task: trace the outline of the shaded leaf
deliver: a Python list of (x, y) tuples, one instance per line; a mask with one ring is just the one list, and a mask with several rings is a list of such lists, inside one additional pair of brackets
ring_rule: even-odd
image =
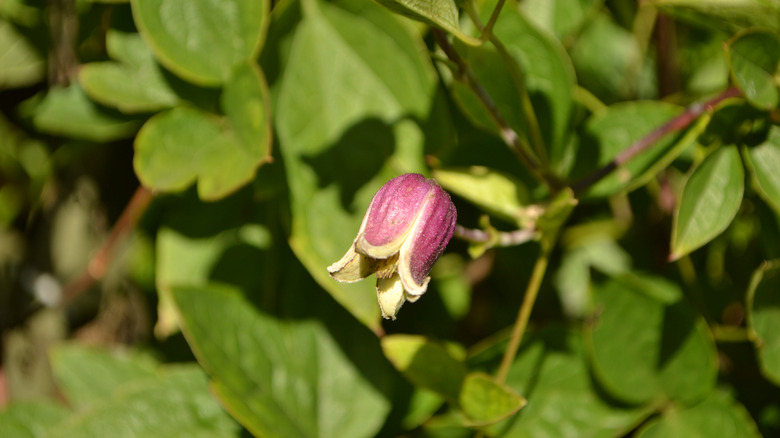
[(415, 0), (378, 0), (378, 2), (393, 11), (416, 20), (441, 28), (463, 41), (470, 44), (478, 44), (479, 40), (464, 33), (459, 27), (458, 6), (455, 0), (429, 0), (425, 1)]
[(500, 424), (508, 427), (502, 436), (510, 438), (562, 438), (574, 436), (581, 437), (604, 438), (620, 436), (628, 431), (650, 413), (650, 409), (643, 407), (636, 408), (616, 404), (603, 398), (591, 378), (586, 359), (581, 334), (556, 326), (552, 326), (525, 339), (507, 377), (507, 384), (529, 399), (529, 403), (508, 425)]
[(258, 55), (264, 39), (269, 5), (268, 0), (225, 0), (218, 2), (194, 2), (187, 0), (173, 0), (160, 3), (156, 0), (131, 0), (136, 25), (159, 61), (173, 72), (187, 80), (200, 85), (217, 85), (228, 82), (236, 67), (253, 60)]
[(709, 155), (699, 166), (694, 169), (688, 178), (676, 208), (672, 232), (670, 260), (675, 260), (703, 246), (725, 230), (736, 215), (741, 204), (744, 190), (744, 173), (739, 153), (735, 146), (725, 146), (718, 149)]
[(460, 406), (467, 418), (466, 424), (472, 426), (484, 426), (492, 424), (504, 419), (514, 414), (526, 405), (526, 400), (517, 394), (510, 388), (495, 381), (493, 377), (483, 373), (469, 373), (463, 383), (459, 400)]
[(707, 395), (714, 385), (717, 372), (715, 347), (704, 322), (684, 301), (678, 301), (681, 294), (676, 285), (660, 278), (629, 275), (623, 275), (597, 287), (594, 292), (594, 307), (599, 310), (599, 318), (587, 332), (594, 375), (609, 394), (627, 403), (642, 404), (667, 398), (685, 403), (695, 402)]
[(747, 298), (748, 326), (751, 332), (751, 336), (757, 348), (762, 371), (765, 376), (776, 384), (780, 385), (780, 293), (780, 261), (765, 262), (753, 275), (748, 292)]
[[(578, 151), (572, 178), (581, 178), (613, 161), (619, 154), (681, 112), (681, 108), (667, 103), (656, 101), (640, 101), (616, 104), (609, 107), (605, 111), (592, 115), (586, 123), (584, 136)], [(667, 154), (674, 150), (679, 136), (673, 134), (661, 139), (592, 186), (586, 193), (588, 197), (608, 197), (625, 190), (637, 179), (646, 179), (643, 175)]]
[(747, 165), (748, 165), (753, 186), (765, 202), (775, 210), (776, 214), (780, 215), (780, 172), (777, 171), (780, 169), (780, 127), (774, 126), (770, 128), (768, 137), (765, 142), (757, 146), (748, 148), (744, 151), (743, 156)]
[(780, 64), (780, 39), (776, 34), (765, 31), (749, 31), (740, 34), (730, 41), (726, 48), (732, 78), (749, 102), (759, 108), (770, 109), (777, 107), (780, 100), (780, 83), (774, 78)]

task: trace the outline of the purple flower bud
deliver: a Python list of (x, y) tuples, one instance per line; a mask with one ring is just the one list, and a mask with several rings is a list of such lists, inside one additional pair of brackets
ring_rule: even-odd
[(457, 213), (449, 195), (434, 181), (419, 174), (405, 174), (388, 181), (375, 195), (364, 218), (357, 236), (352, 245), (342, 259), (327, 268), (331, 276), (340, 282), (356, 282), (376, 272), (378, 299), (383, 317), (394, 319), (404, 301), (414, 302), (426, 291), (432, 266), (445, 249), (454, 232)]

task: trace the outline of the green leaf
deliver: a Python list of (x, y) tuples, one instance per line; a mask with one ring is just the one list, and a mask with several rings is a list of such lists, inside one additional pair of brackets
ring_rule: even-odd
[(768, 137), (765, 142), (757, 146), (744, 149), (743, 157), (748, 166), (753, 186), (758, 193), (767, 204), (775, 210), (776, 214), (780, 215), (780, 172), (777, 171), (780, 169), (780, 127), (776, 126), (771, 126)]
[[(616, 104), (609, 107), (604, 111), (592, 115), (586, 123), (582, 142), (579, 147), (574, 170), (571, 179), (581, 178), (612, 162), (619, 154), (681, 112), (681, 107), (657, 101), (640, 101)], [(657, 141), (649, 148), (627, 162), (592, 186), (587, 192), (587, 197), (607, 197), (628, 189), (635, 181), (647, 179), (644, 174), (668, 154), (677, 149), (674, 145), (687, 143), (677, 140), (679, 135), (669, 135)]]
[(159, 61), (169, 69), (184, 79), (199, 85), (214, 86), (229, 82), (236, 67), (254, 60), (259, 53), (265, 36), (269, 6), (268, 0), (225, 0), (217, 2), (174, 0), (161, 3), (157, 0), (131, 0), (132, 12), (137, 26)]
[(467, 370), (463, 363), (451, 356), (445, 347), (429, 340), (423, 336), (415, 335), (390, 335), (382, 338), (381, 343), (383, 351), (392, 364), (415, 386), (433, 391), (442, 396), (449, 402), (457, 405)]
[(41, 56), (27, 39), (16, 31), (13, 25), (0, 18), (0, 90), (28, 86), (44, 79), (45, 63)]
[(417, 387), (432, 391), (440, 395), (465, 415), (466, 419), (465, 424), (471, 426), (483, 426), (497, 422), (513, 414), (525, 405), (525, 400), (507, 387), (498, 383), (491, 377), (481, 373), (468, 373), (462, 362), (454, 358), (444, 346), (435, 343), (422, 336), (414, 335), (392, 335), (382, 338), (382, 348), (389, 360), (407, 379)]
[(246, 65), (236, 69), (233, 77), (223, 91), (221, 103), (225, 118), (190, 107), (178, 107), (152, 117), (139, 132), (135, 142), (134, 167), (141, 182), (148, 187), (163, 191), (182, 191), (197, 180), (199, 196), (203, 199), (213, 200), (221, 198), (235, 191), (253, 178), (258, 167), (270, 160), (270, 133), (267, 89), (261, 71), (255, 66)]
[(0, 412), (0, 436), (18, 438), (44, 438), (50, 430), (67, 418), (70, 412), (66, 407), (60, 404), (48, 401), (41, 401), (37, 402), (14, 402), (6, 409)]
[[(494, 32), (505, 46), (510, 59), (506, 59), (491, 45), (486, 44), (479, 47), (457, 46), (458, 50), (466, 60), (480, 82), (510, 126), (521, 135), (529, 132), (530, 123), (523, 110), (520, 87), (525, 87), (530, 98), (547, 154), (554, 166), (559, 167), (565, 155), (573, 105), (572, 92), (575, 82), (574, 70), (564, 48), (553, 36), (537, 28), (515, 8), (505, 6), (496, 24)], [(455, 99), (469, 118), (477, 125), (492, 132), (498, 132), (494, 121), (470, 87), (460, 82), (454, 82), (452, 89)], [(486, 4), (484, 14), (490, 13), (490, 4)]]
[(169, 437), (173, 436), (208, 437), (240, 437), (240, 428), (222, 409), (208, 391), (207, 378), (201, 369), (195, 365), (170, 366), (156, 378), (135, 381), (113, 394), (111, 398), (92, 404), (78, 415), (72, 416), (52, 430), (48, 436), (53, 438), (103, 436), (109, 431), (114, 437)]
[(730, 33), (749, 27), (760, 27), (780, 30), (780, 6), (777, 2), (760, 0), (737, 0), (721, 1), (699, 0), (649, 0), (648, 3), (658, 7), (665, 12), (703, 27), (716, 27)]
[(139, 34), (109, 30), (106, 37), (107, 50), (110, 56), (118, 62), (99, 62), (86, 64), (79, 70), (79, 80), (86, 93), (93, 99), (105, 105), (114, 107), (125, 113), (150, 112), (173, 106), (179, 102), (179, 98), (167, 81), (160, 66), (155, 61), (152, 53)]
[(443, 29), (462, 41), (474, 45), (479, 44), (479, 39), (474, 38), (464, 33), (459, 27), (458, 6), (454, 0), (429, 0), (425, 1), (415, 0), (376, 0), (382, 5), (395, 12), (408, 17)]
[(592, 381), (587, 364), (581, 335), (577, 332), (564, 329), (559, 326), (551, 326), (525, 339), (507, 377), (507, 384), (529, 399), (529, 403), (512, 421), (502, 436), (509, 438), (553, 438), (578, 437), (609, 438), (625, 434), (650, 413), (650, 409), (645, 407), (630, 407), (612, 402), (601, 396), (600, 390)]
[(655, 68), (647, 59), (637, 36), (628, 29), (615, 22), (614, 18), (605, 11), (600, 11), (587, 21), (568, 50), (577, 72), (578, 83), (602, 101), (609, 103), (632, 100), (656, 98), (656, 77)]
[(98, 142), (107, 142), (130, 137), (137, 131), (140, 125), (139, 120), (123, 116), (107, 109), (101, 107), (92, 102), (78, 85), (73, 84), (66, 88), (52, 88), (44, 95), (40, 94), (20, 104), (20, 112), (24, 116), (30, 118), (35, 128), (42, 132), (55, 135)]
[(554, 33), (561, 40), (581, 28), (590, 16), (604, 2), (601, 0), (528, 0), (521, 3), (522, 8), (528, 18), (541, 27), (546, 29)]
[(526, 404), (526, 400), (517, 394), (510, 388), (503, 384), (496, 382), (492, 377), (482, 373), (469, 373), (463, 382), (459, 400), (460, 406), (467, 418), (466, 425), (472, 426), (484, 426), (493, 424), (516, 413)]
[(510, 174), (494, 170), (481, 166), (473, 166), (466, 168), (443, 168), (433, 170), (433, 176), (446, 190), (475, 204), (488, 212), (519, 226), (523, 225), (521, 218), (529, 200), (528, 190), (522, 182)]
[(744, 190), (744, 173), (739, 153), (735, 146), (724, 146), (711, 153), (689, 176), (675, 212), (672, 234), (670, 260), (676, 260), (706, 244), (726, 229), (736, 215), (741, 204)]
[[(200, 287), (177, 287), (172, 289), (171, 295), (181, 317), (182, 328), (199, 361), (215, 380), (212, 387), (226, 408), (252, 433), (259, 436), (310, 437), (359, 437), (376, 435), (390, 409), (389, 402), (371, 379), (379, 368), (377, 363), (370, 364), (372, 368), (358, 369), (354, 358), (346, 353), (321, 324), (311, 320), (281, 321), (258, 312), (233, 288), (212, 285)], [(354, 341), (361, 354), (373, 353), (366, 344)]]
[(295, 31), (278, 98), (276, 124), (290, 190), (292, 221), (290, 245), (313, 278), (362, 323), (375, 330), (379, 327), (379, 311), (372, 279), (352, 284), (339, 283), (329, 277), (325, 268), (340, 259), (354, 239), (371, 198), (384, 182), (401, 173), (423, 171), (423, 141), (421, 129), (413, 119), (426, 119), (434, 91), (433, 71), (428, 59), (424, 57), (422, 41), (408, 32), (393, 15), (378, 5), (360, 0), (349, 0), (335, 4), (313, 1), (304, 2), (304, 18)]
[(734, 437), (757, 438), (761, 436), (755, 423), (746, 409), (723, 390), (713, 391), (709, 397), (697, 405), (690, 407), (673, 406), (669, 409), (663, 410), (661, 416), (645, 424), (636, 435), (637, 438), (689, 437), (694, 438), (729, 438)]
[(714, 386), (717, 372), (715, 347), (704, 322), (684, 301), (678, 301), (681, 293), (676, 285), (660, 278), (629, 275), (623, 275), (597, 287), (594, 293), (594, 307), (600, 311), (598, 320), (587, 331), (594, 375), (608, 393), (617, 399), (639, 405), (667, 398), (689, 404), (703, 398)]
[(780, 100), (780, 83), (774, 78), (780, 64), (780, 39), (776, 34), (760, 30), (753, 30), (739, 34), (725, 46), (729, 61), (732, 78), (749, 102), (759, 108), (767, 110), (777, 107)]
[(780, 385), (780, 293), (780, 260), (771, 262), (766, 262), (754, 273), (749, 287), (747, 296), (748, 326), (759, 353), (759, 360), (763, 374), (774, 383)]
[(73, 344), (64, 344), (56, 347), (50, 354), (52, 369), (59, 387), (73, 408), (81, 409), (92, 404), (104, 402), (122, 385), (135, 380), (142, 380), (156, 377), (156, 363), (148, 357), (144, 357), (131, 352), (118, 352), (111, 353), (107, 351)]

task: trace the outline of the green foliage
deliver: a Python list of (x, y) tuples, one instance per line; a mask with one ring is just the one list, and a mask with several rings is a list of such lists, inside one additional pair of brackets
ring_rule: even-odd
[[(57, 1), (0, 0), (0, 383), (0, 437), (142, 436), (385, 437), (756, 437), (780, 433), (780, 2), (757, 0), (617, 0), (457, 0), (147, 0)], [(403, 173), (422, 173), (448, 190), (459, 212), (455, 238), (432, 270), (425, 295), (403, 306), (396, 321), (381, 320), (374, 280), (339, 284), (326, 270), (352, 246), (373, 195), (386, 181)]]

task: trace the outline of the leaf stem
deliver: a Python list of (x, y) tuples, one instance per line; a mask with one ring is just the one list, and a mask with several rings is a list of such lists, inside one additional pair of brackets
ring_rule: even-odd
[[(498, 0), (496, 5), (487, 24), (480, 30), (482, 34), (481, 39), (483, 42), (493, 38), (492, 30), (504, 5), (505, 0)], [(473, 2), (469, 2), (469, 9), (473, 9)]]
[(686, 128), (705, 112), (712, 111), (717, 104), (726, 99), (741, 96), (739, 88), (732, 87), (727, 89), (717, 96), (703, 103), (697, 103), (689, 107), (681, 114), (673, 118), (634, 143), (619, 154), (611, 161), (584, 178), (572, 184), (571, 187), (576, 194), (580, 194), (608, 175), (617, 168), (651, 147), (659, 140), (670, 133), (681, 130)]
[(530, 317), (530, 315), (542, 283), (548, 264), (550, 251), (553, 245), (543, 243), (541, 253), (537, 259), (530, 279), (526, 289), (525, 295), (516, 320), (513, 327), (509, 341), (496, 375), (496, 380), (500, 383), (504, 383), (518, 350)]

